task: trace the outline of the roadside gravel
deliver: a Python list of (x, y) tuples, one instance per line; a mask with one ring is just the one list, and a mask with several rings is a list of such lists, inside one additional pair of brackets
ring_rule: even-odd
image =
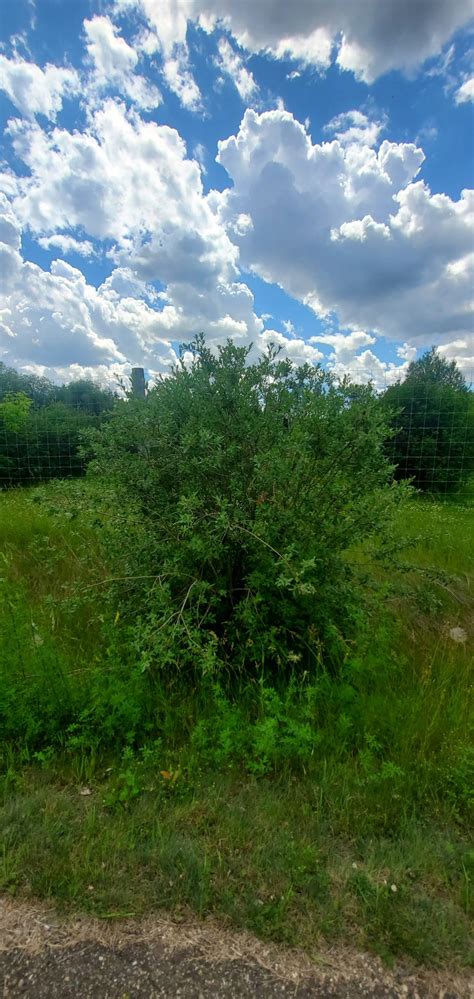
[(28, 997), (39, 999), (153, 999), (177, 997), (184, 999), (208, 999), (290, 997), (297, 999), (468, 999), (474, 999), (474, 987), (467, 975), (422, 970), (402, 965), (388, 971), (375, 957), (344, 949), (323, 950), (312, 962), (305, 955), (263, 943), (249, 934), (226, 930), (214, 922), (176, 921), (163, 918), (109, 922), (87, 918), (63, 919), (46, 907), (0, 899), (0, 994), (5, 999)]

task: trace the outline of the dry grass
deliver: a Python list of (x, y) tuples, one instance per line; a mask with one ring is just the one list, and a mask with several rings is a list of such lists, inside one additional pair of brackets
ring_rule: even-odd
[(0, 951), (20, 949), (37, 956), (43, 949), (63, 950), (93, 941), (116, 951), (132, 944), (142, 943), (152, 948), (158, 946), (167, 952), (196, 951), (203, 961), (216, 964), (226, 961), (242, 961), (259, 965), (274, 976), (297, 985), (308, 980), (348, 986), (352, 983), (369, 990), (375, 986), (393, 989), (395, 995), (421, 994), (435, 998), (454, 993), (460, 999), (468, 999), (474, 995), (473, 981), (465, 974), (421, 970), (405, 963), (388, 970), (377, 957), (345, 947), (334, 947), (320, 951), (312, 962), (305, 953), (263, 943), (248, 932), (227, 930), (212, 919), (200, 922), (187, 915), (178, 921), (169, 917), (150, 917), (138, 920), (103, 921), (84, 916), (61, 917), (52, 907), (0, 898)]

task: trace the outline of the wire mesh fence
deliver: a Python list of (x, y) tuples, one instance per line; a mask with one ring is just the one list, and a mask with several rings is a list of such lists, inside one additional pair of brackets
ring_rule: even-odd
[(456, 493), (463, 489), (474, 471), (474, 398), (470, 392), (442, 394), (416, 389), (408, 392), (402, 384), (391, 391), (390, 402), (394, 410), (391, 418), (391, 435), (387, 441), (387, 452), (395, 466), (396, 479), (408, 479), (418, 489), (425, 493), (434, 493), (439, 497)]
[[(467, 388), (402, 382), (388, 388), (380, 397), (386, 406), (389, 429), (386, 444), (386, 452), (394, 466), (396, 479), (409, 479), (417, 489), (440, 496), (451, 495), (463, 489), (474, 472), (474, 393)], [(28, 405), (21, 410), (21, 393), (2, 392), (0, 370), (0, 489), (38, 484), (53, 479), (68, 479), (82, 476), (86, 470), (86, 461), (81, 451), (85, 431), (92, 428), (99, 429), (112, 413), (118, 399), (110, 393), (83, 392), (82, 398), (64, 401), (46, 396), (42, 399), (28, 398)], [(144, 398), (143, 386), (140, 381), (138, 397)]]
[(53, 479), (67, 479), (84, 475), (85, 463), (80, 453), (82, 435), (86, 427), (99, 427), (101, 421), (99, 417), (81, 413), (77, 414), (73, 412), (64, 416), (56, 416), (50, 413), (35, 413), (30, 416), (23, 429), (13, 430), (3, 427), (0, 433), (0, 488), (33, 485)]

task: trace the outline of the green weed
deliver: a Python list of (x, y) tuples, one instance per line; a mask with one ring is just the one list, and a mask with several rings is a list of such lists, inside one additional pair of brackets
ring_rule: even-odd
[[(212, 913), (267, 937), (315, 950), (322, 939), (352, 938), (386, 957), (406, 953), (427, 964), (469, 962), (468, 927), (472, 858), (467, 841), (472, 804), (471, 706), (472, 582), (473, 521), (468, 506), (413, 500), (400, 511), (393, 529), (408, 542), (403, 569), (382, 570), (369, 546), (346, 554), (347, 560), (373, 559), (381, 590), (345, 651), (337, 676), (323, 665), (305, 673), (298, 662), (284, 674), (195, 678), (173, 672), (154, 677), (143, 665), (130, 624), (120, 616), (110, 594), (107, 546), (111, 498), (95, 483), (73, 482), (0, 495), (1, 583), (0, 699), (3, 808), (0, 817), (0, 882), (2, 890), (54, 898), (61, 906), (99, 913), (143, 913), (162, 907)], [(467, 641), (453, 640), (451, 629), (461, 628)]]

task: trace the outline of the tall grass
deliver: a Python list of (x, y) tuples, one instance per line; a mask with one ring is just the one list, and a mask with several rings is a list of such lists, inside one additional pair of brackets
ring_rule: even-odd
[[(140, 911), (159, 906), (190, 906), (200, 912), (217, 912), (264, 935), (313, 948), (321, 937), (351, 936), (385, 954), (406, 953), (430, 963), (468, 960), (469, 854), (467, 842), (472, 795), (470, 751), (474, 524), (468, 501), (446, 504), (417, 499), (401, 510), (394, 531), (408, 541), (402, 567), (380, 575), (380, 593), (356, 641), (349, 648), (337, 682), (321, 668), (315, 674), (272, 683), (265, 676), (231, 684), (212, 678), (196, 687), (176, 676), (152, 680), (138, 668), (130, 635), (108, 597), (107, 512), (111, 501), (104, 486), (78, 482), (0, 495), (0, 547), (2, 554), (0, 649), (0, 709), (3, 728), (3, 889), (26, 890), (101, 913)], [(347, 558), (374, 558), (359, 550)]]

